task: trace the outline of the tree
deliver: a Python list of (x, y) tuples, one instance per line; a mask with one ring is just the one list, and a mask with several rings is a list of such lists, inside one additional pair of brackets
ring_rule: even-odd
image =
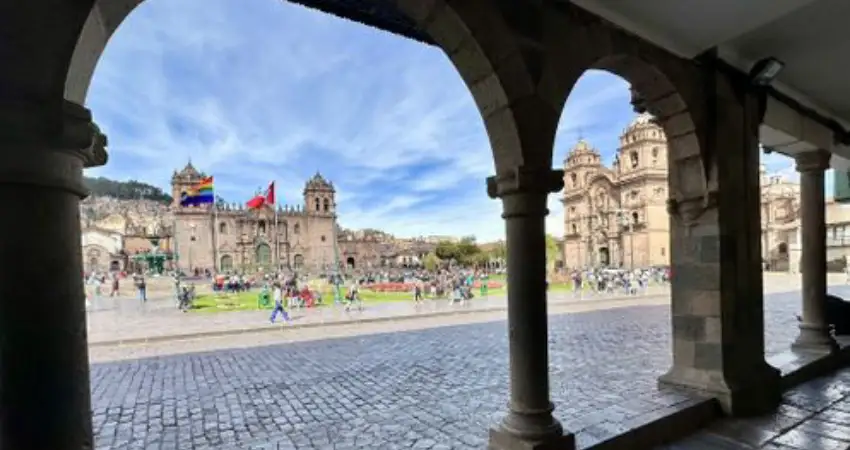
[(450, 241), (440, 241), (434, 251), (436, 256), (440, 259), (444, 260), (457, 259), (458, 254), (458, 250), (456, 244)]
[(555, 262), (561, 257), (561, 248), (558, 240), (551, 235), (547, 233), (545, 237), (546, 252), (546, 256), (547, 268), (551, 270), (554, 269)]
[(426, 270), (433, 272), (438, 268), (441, 262), (439, 257), (437, 256), (435, 252), (430, 252), (424, 257), (423, 264)]
[(159, 188), (145, 183), (134, 180), (124, 181), (117, 181), (101, 177), (92, 178), (86, 177), (84, 181), (94, 197), (112, 197), (124, 200), (133, 200), (144, 199), (162, 202), (167, 204), (172, 202), (172, 197)]

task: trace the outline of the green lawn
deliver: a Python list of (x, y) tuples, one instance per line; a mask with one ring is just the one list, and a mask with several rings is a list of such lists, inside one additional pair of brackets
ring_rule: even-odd
[[(196, 297), (192, 311), (205, 313), (258, 310), (265, 309), (269, 310), (273, 308), (273, 303), (264, 307), (258, 305), (259, 289), (250, 292), (234, 294), (201, 294)], [(360, 293), (363, 303), (372, 304), (412, 301), (412, 294), (408, 292), (376, 292), (364, 289)], [(328, 286), (319, 286), (325, 306), (332, 305), (334, 296), (332, 288)], [(571, 284), (567, 283), (550, 284), (550, 291), (561, 292), (571, 290)], [(489, 289), (487, 297), (507, 295), (505, 286), (495, 289)], [(481, 297), (479, 289), (472, 289), (476, 299)], [(341, 295), (345, 295), (345, 290), (341, 288)]]
[[(202, 294), (197, 296), (194, 302), (192, 311), (206, 313), (217, 312), (259, 310), (266, 309), (270, 311), (273, 307), (273, 302), (266, 306), (258, 305), (259, 290), (235, 294)], [(366, 290), (361, 290), (361, 297), (364, 303), (371, 304), (405, 301), (412, 301), (412, 295), (407, 292), (398, 293), (394, 292), (374, 292)], [(328, 289), (326, 292), (322, 292), (323, 306), (333, 305), (334, 296), (332, 290)], [(345, 294), (344, 290), (341, 294)]]

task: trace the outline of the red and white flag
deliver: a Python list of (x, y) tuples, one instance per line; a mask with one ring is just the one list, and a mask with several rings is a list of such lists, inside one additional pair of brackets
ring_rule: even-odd
[(259, 193), (249, 200), (246, 204), (248, 209), (260, 209), (266, 205), (270, 205), (274, 206), (276, 203), (275, 187), (275, 183), (276, 182), (272, 181), (265, 192), (261, 194)]
[(275, 188), (275, 183), (273, 180), (269, 185), (266, 192), (265, 197), (265, 203), (269, 204), (270, 205), (275, 205), (276, 203)]

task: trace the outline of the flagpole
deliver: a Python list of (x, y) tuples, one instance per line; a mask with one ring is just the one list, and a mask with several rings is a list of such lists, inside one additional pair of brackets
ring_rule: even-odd
[(280, 271), (280, 253), (279, 244), (280, 246), (279, 237), (279, 230), (278, 213), (278, 209), (276, 201), (276, 192), (275, 195), (275, 204), (273, 205), (274, 211), (274, 224), (275, 236), (274, 234), (275, 242), (275, 272)]
[(217, 223), (218, 223), (218, 214), (217, 216), (218, 206), (214, 195), (214, 201), (212, 205), (213, 220), (212, 221), (212, 230), (214, 238), (214, 251), (213, 249), (214, 266), (213, 266), (216, 272), (220, 271), (218, 254), (219, 250), (219, 235)]

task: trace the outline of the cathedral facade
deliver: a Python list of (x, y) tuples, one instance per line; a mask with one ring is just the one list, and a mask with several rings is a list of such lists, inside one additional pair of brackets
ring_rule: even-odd
[(569, 152), (564, 163), (565, 183), (562, 201), (564, 205), (564, 265), (568, 268), (596, 266), (623, 267), (643, 267), (669, 264), (669, 218), (665, 208), (668, 195), (667, 168), (667, 143), (663, 130), (655, 123), (650, 115), (642, 114), (632, 121), (620, 137), (620, 143), (613, 165), (607, 168), (603, 163), (599, 151), (584, 140), (580, 140)]
[(306, 182), (303, 191), (303, 204), (268, 206), (251, 211), (240, 204), (224, 204), (189, 206), (180, 206), (180, 194), (198, 183), (204, 175), (190, 164), (172, 176), (172, 193), (175, 200), (171, 207), (174, 220), (175, 264), (184, 271), (273, 270), (277, 269), (314, 270), (331, 267), (339, 256), (334, 244), (337, 222), (334, 186), (318, 173)]
[[(565, 161), (565, 186), (562, 200), (565, 212), (564, 265), (568, 268), (599, 266), (631, 268), (668, 265), (670, 260), (669, 216), (666, 210), (668, 187), (667, 141), (663, 131), (648, 114), (641, 114), (633, 120), (621, 135), (614, 162), (610, 168), (602, 163), (600, 152), (584, 140), (580, 140), (570, 151)], [(798, 270), (801, 247), (800, 229), (799, 184), (776, 174), (769, 174), (763, 165), (760, 169), (761, 200), (762, 256), (764, 267), (769, 270), (794, 272)], [(850, 208), (826, 198), (827, 261), (831, 270), (838, 270), (850, 254)]]

